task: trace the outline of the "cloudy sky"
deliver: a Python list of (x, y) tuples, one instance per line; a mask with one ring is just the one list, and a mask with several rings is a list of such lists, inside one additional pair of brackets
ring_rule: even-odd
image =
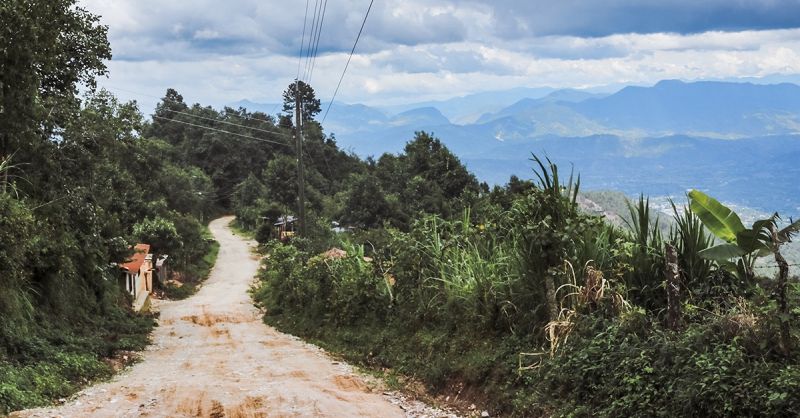
[[(624, 84), (651, 84), (663, 79), (699, 80), (800, 74), (800, 0), (483, 0), (461, 1), (435, 0), (376, 0), (337, 100), (378, 105), (404, 103), (453, 97), (479, 91), (541, 86), (582, 88)], [(80, 0), (83, 7), (102, 16), (102, 22), (109, 26), (114, 58), (109, 64), (111, 78), (101, 83), (125, 99), (137, 99), (146, 112), (168, 87), (177, 88), (189, 101), (218, 106), (244, 99), (260, 102), (278, 102), (282, 90), (299, 74), (306, 75), (304, 58), (300, 59), (306, 1), (244, 0)], [(331, 97), (369, 5), (369, 0), (329, 0), (326, 5), (317, 58), (310, 82), (323, 100)], [(306, 43), (316, 5), (326, 0), (309, 0)]]

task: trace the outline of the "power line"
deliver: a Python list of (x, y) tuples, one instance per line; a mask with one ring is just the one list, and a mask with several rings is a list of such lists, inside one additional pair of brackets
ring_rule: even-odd
[(303, 77), (302, 78), (303, 80), (307, 80), (308, 71), (311, 59), (311, 55), (313, 51), (313, 47), (311, 46), (314, 42), (316, 32), (319, 13), (321, 4), (321, 0), (315, 0), (315, 10), (314, 15), (312, 21), (312, 28), (309, 40), (306, 56), (306, 60)]
[(292, 147), (290, 144), (255, 137), (241, 134), (211, 127), (191, 123), (163, 117), (155, 115), (153, 115), (153, 118), (160, 119), (171, 122), (178, 123), (212, 131), (218, 132), (241, 137), (249, 139), (283, 146)]
[[(107, 86), (103, 86), (105, 89), (119, 92), (123, 92), (145, 97), (153, 98), (162, 101), (172, 103), (185, 105), (189, 108), (188, 104), (184, 102), (166, 98), (167, 97), (160, 97), (140, 92), (137, 92), (116, 87)], [(263, 119), (257, 118), (249, 116), (242, 116), (227, 112), (225, 112), (225, 116), (231, 116), (240, 119), (245, 120), (266, 121)], [(226, 108), (230, 108), (228, 105)], [(273, 112), (274, 114), (274, 107)]]
[[(188, 116), (206, 120), (214, 122), (238, 127), (272, 134), (285, 136), (293, 139), (293, 136), (283, 132), (276, 131), (270, 130), (233, 123), (212, 118), (185, 112), (169, 109), (163, 109), (166, 111)], [(251, 119), (254, 120), (259, 120), (257, 119)]]
[(305, 42), (306, 24), (307, 26), (309, 4), (310, 0), (306, 0), (306, 4), (303, 28), (300, 47), (300, 51), (298, 56), (298, 60), (297, 75), (295, 79), (299, 78), (303, 52)]
[(314, 51), (311, 64), (310, 72), (309, 72), (307, 81), (309, 84), (312, 79), (319, 47), (321, 32), (324, 23), (325, 13), (326, 15), (327, 4), (328, 0), (324, 0), (324, 3), (322, 12), (322, 16), (320, 20), (319, 27), (315, 44)]
[(374, 0), (370, 0), (369, 6), (356, 39), (341, 76), (331, 100), (322, 120), (323, 124), (329, 112), (339, 90), (344, 77), (348, 68), (353, 55), (365, 25), (370, 12), (373, 5)]

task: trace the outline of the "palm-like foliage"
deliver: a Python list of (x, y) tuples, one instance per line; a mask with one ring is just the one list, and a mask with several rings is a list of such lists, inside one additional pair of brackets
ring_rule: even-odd
[(715, 199), (697, 190), (692, 190), (689, 194), (691, 210), (698, 216), (709, 231), (724, 242), (715, 246), (707, 248), (699, 252), (700, 256), (716, 262), (723, 268), (743, 278), (753, 279), (753, 267), (757, 258), (766, 256), (775, 252), (782, 244), (790, 241), (792, 235), (800, 230), (800, 221), (794, 222), (772, 235), (771, 230), (776, 229), (780, 218), (777, 213), (768, 218), (755, 221), (750, 228), (746, 228), (737, 214)]

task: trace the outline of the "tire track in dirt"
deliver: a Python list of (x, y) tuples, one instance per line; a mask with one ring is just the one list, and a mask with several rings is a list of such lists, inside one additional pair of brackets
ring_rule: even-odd
[(143, 361), (109, 381), (84, 390), (60, 407), (16, 412), (13, 417), (227, 417), (248, 418), (325, 416), (338, 417), (401, 417), (407, 415), (390, 397), (371, 391), (371, 386), (348, 366), (332, 360), (319, 349), (264, 325), (247, 292), (259, 266), (258, 258), (251, 251), (253, 244), (234, 235), (228, 227), (232, 216), (213, 221), (209, 227), (221, 246), (218, 259), (209, 279), (196, 295), (184, 301), (154, 301), (161, 318), (153, 336), (153, 342), (143, 355)]

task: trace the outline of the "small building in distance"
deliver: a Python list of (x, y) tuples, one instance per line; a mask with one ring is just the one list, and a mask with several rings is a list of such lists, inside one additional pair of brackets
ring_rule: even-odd
[(125, 290), (133, 296), (133, 309), (138, 312), (149, 305), (149, 296), (153, 289), (152, 285), (153, 273), (153, 263), (152, 254), (149, 253), (151, 245), (139, 243), (134, 248), (134, 253), (129, 260), (121, 264), (122, 276), (121, 280)]
[(275, 226), (277, 235), (280, 241), (285, 242), (291, 239), (296, 234), (295, 230), (295, 226), (297, 221), (297, 217), (290, 215), (285, 215), (278, 218), (278, 222), (273, 225)]

